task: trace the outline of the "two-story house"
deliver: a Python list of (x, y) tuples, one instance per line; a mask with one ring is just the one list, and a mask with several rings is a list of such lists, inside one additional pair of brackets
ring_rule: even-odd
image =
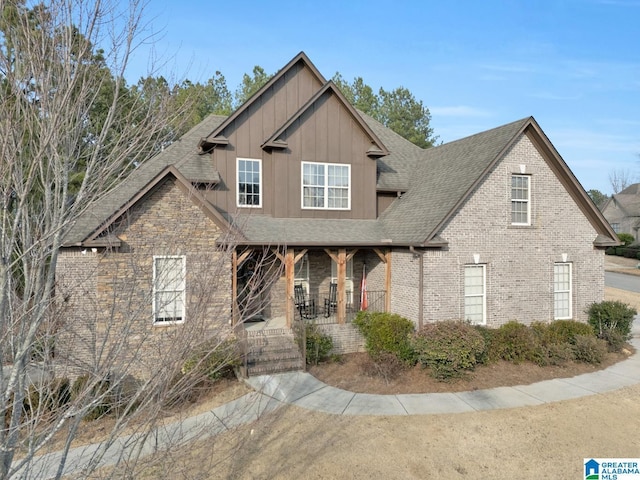
[(333, 83), (325, 79), (303, 52), (298, 54), (230, 117), (210, 116), (159, 155), (148, 160), (77, 222), (67, 238), (58, 266), (59, 288), (66, 293), (68, 314), (61, 348), (86, 362), (98, 361), (110, 336), (131, 338), (131, 344), (118, 354), (151, 370), (179, 332), (194, 331), (198, 339), (242, 325), (246, 320), (262, 320), (287, 330), (298, 315), (317, 320), (332, 335), (339, 351), (355, 350), (363, 345), (349, 322), (362, 307), (399, 313), (420, 325), (446, 319), (462, 319), (494, 327), (515, 319), (525, 323), (566, 319), (586, 320), (585, 307), (604, 296), (603, 248), (618, 243), (614, 233), (534, 119), (526, 118), (460, 140), (423, 150), (352, 107)]

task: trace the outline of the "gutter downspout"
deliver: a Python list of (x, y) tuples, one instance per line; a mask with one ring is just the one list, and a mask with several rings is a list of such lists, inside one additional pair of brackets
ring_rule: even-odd
[(419, 258), (419, 267), (418, 290), (418, 330), (422, 329), (424, 322), (424, 252), (420, 252), (415, 249), (414, 246), (410, 246), (409, 249), (412, 254), (414, 258)]

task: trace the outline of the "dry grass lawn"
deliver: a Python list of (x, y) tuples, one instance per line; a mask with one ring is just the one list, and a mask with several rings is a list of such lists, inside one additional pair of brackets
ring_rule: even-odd
[[(640, 457), (640, 384), (613, 392), (533, 407), (449, 415), (344, 417), (309, 411), (292, 406), (286, 406), (252, 424), (227, 433), (217, 438), (195, 443), (186, 448), (152, 458), (147, 468), (137, 478), (232, 479), (365, 479), (374, 478), (397, 479), (465, 479), (488, 478), (500, 480), (551, 478), (560, 480), (583, 478), (583, 457)], [(626, 301), (640, 310), (640, 295), (607, 288), (606, 299)]]

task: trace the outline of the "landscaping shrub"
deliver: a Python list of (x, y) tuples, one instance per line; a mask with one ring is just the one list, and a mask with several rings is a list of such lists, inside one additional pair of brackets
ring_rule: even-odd
[(384, 312), (372, 312), (360, 311), (353, 322), (358, 328), (365, 338), (365, 347), (368, 353), (374, 358), (384, 352), (392, 353), (405, 363), (410, 364), (414, 363), (415, 361), (410, 342), (410, 336), (414, 331), (414, 324), (407, 319), (398, 315)]
[[(561, 366), (571, 361), (575, 360), (575, 352), (572, 344), (566, 343), (561, 343), (557, 344), (551, 344), (541, 347), (545, 354), (545, 358), (546, 362), (543, 364), (539, 364), (542, 366), (546, 365)], [(591, 335), (595, 340), (595, 336)]]
[(526, 360), (539, 361), (541, 343), (532, 329), (523, 324), (514, 321), (510, 321), (497, 329), (494, 335), (489, 355), (493, 359), (500, 359), (518, 363)]
[(626, 341), (625, 337), (620, 333), (618, 331), (606, 329), (597, 337), (607, 342), (609, 352), (621, 352), (623, 348)]
[(591, 364), (598, 364), (602, 362), (607, 352), (607, 342), (592, 335), (577, 335), (575, 338), (575, 344), (573, 345), (575, 358), (578, 361)]
[(240, 353), (236, 339), (230, 338), (222, 341), (217, 338), (212, 338), (194, 348), (192, 352), (183, 364), (181, 371), (186, 375), (192, 375), (204, 377), (213, 382), (226, 377), (232, 377), (234, 368), (240, 365)]
[(387, 384), (392, 380), (398, 377), (406, 368), (406, 364), (394, 354), (389, 352), (380, 352), (375, 358), (370, 356), (366, 361), (361, 364), (361, 367), (364, 374), (371, 377), (381, 377)]
[(633, 235), (628, 233), (618, 233), (617, 235), (619, 240), (624, 243), (623, 244), (623, 248), (629, 245), (635, 241), (633, 240), (635, 240)]
[(622, 253), (625, 258), (633, 258), (633, 259), (637, 258), (638, 253), (640, 253), (640, 249), (636, 248), (627, 247), (622, 249)]
[(556, 320), (547, 325), (546, 335), (542, 339), (543, 343), (550, 344), (560, 344), (564, 343), (575, 344), (575, 337), (578, 335), (587, 335), (596, 336), (592, 326), (586, 323), (573, 320)]
[(330, 336), (322, 332), (316, 324), (306, 324), (306, 363), (309, 364), (318, 365), (318, 363), (327, 359), (333, 347), (333, 342)]
[(90, 392), (86, 392), (91, 380), (90, 374), (85, 374), (77, 378), (74, 382), (71, 388), (71, 398), (75, 400), (85, 395), (85, 400), (87, 404), (97, 399), (96, 405), (88, 411), (83, 420), (91, 421), (98, 419), (110, 413), (114, 406), (114, 398), (112, 393), (111, 380), (107, 377), (99, 381), (92, 387)]
[(614, 247), (609, 247), (605, 250), (605, 254), (608, 255), (616, 255), (616, 248)]
[(445, 321), (427, 324), (414, 335), (412, 342), (416, 360), (424, 366), (428, 366), (433, 377), (439, 380), (444, 380), (459, 377), (467, 370), (472, 370), (485, 353), (485, 341), (483, 335), (475, 328), (467, 323), (459, 321)]
[(490, 357), (491, 346), (493, 342), (493, 338), (496, 330), (483, 325), (474, 325), (474, 328), (482, 335), (485, 345), (483, 352), (477, 356), (477, 364), (486, 364), (492, 361)]
[(593, 303), (588, 307), (587, 312), (589, 319), (589, 324), (592, 326), (599, 338), (608, 339), (614, 339), (615, 335), (611, 335), (611, 332), (616, 332), (622, 336), (623, 341), (629, 340), (630, 336), (632, 324), (634, 317), (637, 313), (636, 309), (620, 301), (604, 301), (599, 303)]

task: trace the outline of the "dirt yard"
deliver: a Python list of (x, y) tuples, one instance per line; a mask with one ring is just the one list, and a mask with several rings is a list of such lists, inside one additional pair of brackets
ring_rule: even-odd
[[(230, 479), (368, 479), (373, 478), (396, 479), (530, 479), (549, 478), (561, 480), (583, 478), (583, 458), (588, 457), (640, 457), (640, 384), (613, 392), (534, 407), (457, 414), (415, 416), (345, 417), (314, 412), (288, 405), (252, 424), (210, 440), (196, 443), (154, 460), (139, 478)], [(606, 299), (622, 300), (640, 308), (640, 295), (607, 288)]]

